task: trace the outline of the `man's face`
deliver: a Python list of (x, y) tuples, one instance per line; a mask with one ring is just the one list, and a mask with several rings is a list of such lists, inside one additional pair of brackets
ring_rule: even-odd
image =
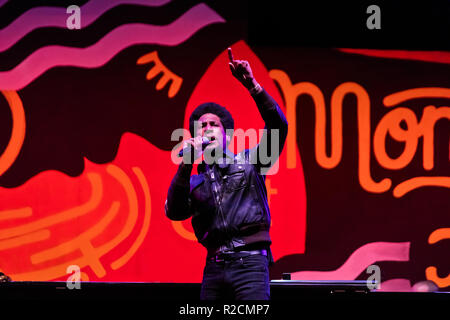
[(202, 115), (199, 119), (199, 125), (196, 132), (196, 136), (207, 137), (211, 142), (207, 148), (210, 149), (215, 149), (220, 147), (223, 151), (226, 148), (229, 137), (226, 136), (224, 128), (218, 116), (211, 113), (207, 113)]

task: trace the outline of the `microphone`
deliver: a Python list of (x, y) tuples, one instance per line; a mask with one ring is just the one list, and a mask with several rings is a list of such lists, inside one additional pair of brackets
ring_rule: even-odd
[[(193, 148), (190, 144), (189, 146), (181, 150), (180, 151), (178, 155), (179, 157), (183, 157), (183, 154), (186, 153), (191, 152)], [(202, 137), (202, 150), (204, 150), (211, 142), (207, 137)]]

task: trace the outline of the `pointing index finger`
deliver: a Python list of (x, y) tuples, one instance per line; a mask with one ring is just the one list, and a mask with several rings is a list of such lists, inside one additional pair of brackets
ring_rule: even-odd
[(232, 55), (232, 50), (229, 46), (228, 51), (228, 55), (230, 62), (234, 62), (233, 53)]

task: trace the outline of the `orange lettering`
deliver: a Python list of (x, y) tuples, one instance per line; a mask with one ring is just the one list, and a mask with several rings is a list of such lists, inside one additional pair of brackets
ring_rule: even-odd
[(450, 107), (443, 107), (437, 108), (433, 106), (427, 106), (424, 110), (422, 118), (419, 124), (419, 128), (420, 132), (423, 137), (423, 165), (424, 169), (429, 170), (433, 169), (434, 165), (434, 127), (437, 121), (445, 118), (450, 120)]
[[(374, 151), (376, 159), (380, 165), (388, 169), (401, 169), (408, 165), (414, 156), (417, 148), (419, 134), (417, 118), (412, 110), (405, 108), (398, 108), (385, 115), (379, 123), (374, 134)], [(405, 142), (405, 146), (401, 155), (397, 158), (393, 159), (386, 153), (385, 144), (385, 140), (388, 132), (395, 140)], [(402, 129), (399, 124), (403, 121), (407, 124), (407, 129)]]
[(287, 112), (287, 119), (289, 123), (289, 129), (287, 137), (287, 168), (294, 168), (296, 164), (295, 152), (296, 146), (296, 103), (299, 96), (305, 94), (309, 95), (313, 100), (316, 112), (315, 127), (315, 150), (316, 160), (319, 165), (327, 169), (331, 169), (337, 166), (341, 159), (342, 155), (342, 103), (345, 96), (349, 93), (353, 93), (357, 99), (358, 125), (359, 165), (358, 172), (359, 180), (362, 187), (367, 191), (376, 193), (380, 193), (389, 189), (392, 183), (388, 178), (376, 183), (372, 178), (370, 172), (370, 100), (368, 95), (364, 88), (356, 83), (350, 82), (344, 83), (337, 87), (333, 93), (331, 100), (331, 155), (327, 157), (326, 150), (326, 134), (325, 130), (326, 126), (326, 114), (324, 97), (320, 89), (312, 83), (304, 82), (293, 85), (286, 73), (280, 70), (270, 70), (270, 76), (278, 82), (283, 93)]
[(316, 111), (316, 119), (315, 134), (316, 146), (315, 150), (316, 154), (316, 158), (320, 164), (326, 168), (334, 168), (340, 160), (340, 154), (335, 154), (332, 148), (332, 156), (328, 158), (325, 151), (325, 136), (321, 137), (325, 131), (325, 103), (323, 95), (320, 89), (312, 83), (304, 82), (293, 85), (288, 76), (283, 70), (271, 70), (269, 74), (272, 78), (278, 82), (281, 88), (286, 106), (286, 115), (289, 126), (286, 143), (287, 155), (287, 168), (291, 169), (296, 167), (296, 134), (297, 130), (296, 121), (296, 104), (298, 97), (305, 94), (310, 96), (313, 100)]

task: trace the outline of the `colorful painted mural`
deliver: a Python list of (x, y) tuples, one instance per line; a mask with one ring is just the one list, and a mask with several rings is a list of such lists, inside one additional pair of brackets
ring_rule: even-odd
[(279, 171), (266, 180), (272, 219), (271, 237), (275, 263), (271, 268), (271, 279), (280, 279), (282, 273), (289, 272), (295, 280), (348, 280), (368, 278), (367, 267), (376, 264), (381, 270), (381, 289), (408, 291), (418, 281), (432, 280), (444, 291), (450, 288), (450, 266), (448, 256), (450, 241), (450, 170), (450, 52), (443, 51), (265, 46), (250, 44), (247, 33), (249, 21), (239, 18), (226, 3), (157, 0), (78, 1), (81, 28), (69, 29), (68, 24), (73, 15), (68, 1), (38, 1), (18, 4), (13, 1), (0, 1), (0, 241), (0, 270), (15, 280), (67, 280), (69, 265), (79, 265), (83, 281), (197, 282), (201, 280), (206, 252), (194, 236), (189, 220), (181, 222), (171, 221), (164, 216), (164, 203), (168, 187), (178, 165), (171, 160), (178, 141), (171, 141), (172, 131), (187, 127), (189, 114), (200, 103), (214, 101), (227, 107), (235, 118), (235, 127), (243, 130), (264, 128), (263, 122), (251, 97), (232, 77), (228, 68), (226, 49), (231, 47), (236, 58), (248, 60), (258, 81), (279, 103), (290, 123), (287, 142), (278, 162)]

